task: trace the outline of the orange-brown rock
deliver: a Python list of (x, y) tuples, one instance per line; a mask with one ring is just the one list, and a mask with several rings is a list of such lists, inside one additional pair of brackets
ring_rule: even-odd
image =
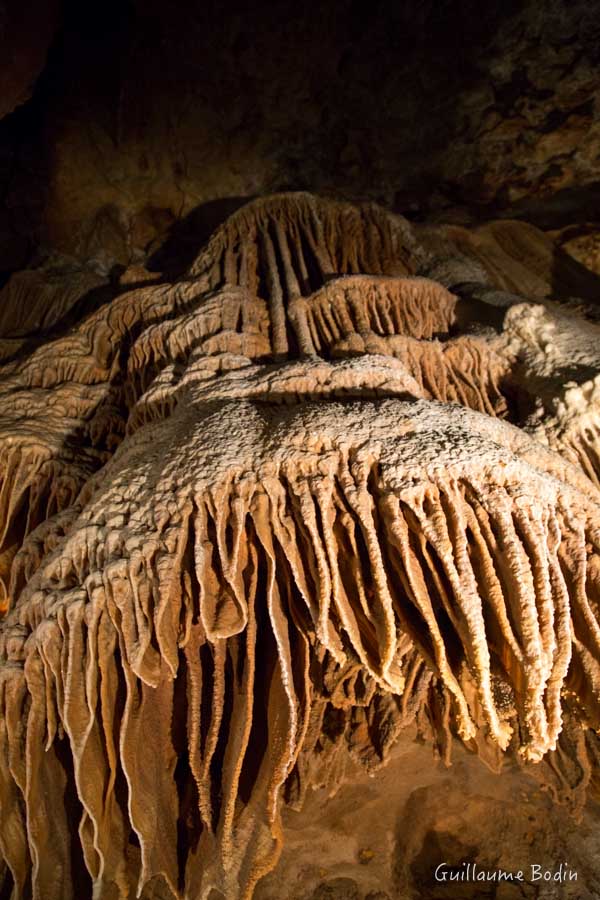
[(596, 443), (597, 325), (564, 304), (518, 294), (514, 262), (503, 260), (486, 285), (489, 257), (439, 246), (421, 247), (404, 221), (372, 206), (355, 208), (302, 194), (260, 199), (224, 222), (180, 281), (112, 287), (112, 298), (51, 338), (14, 351), (0, 369), (0, 602), (0, 847), (2, 888), (14, 897), (64, 900), (85, 897), (250, 898), (258, 881), (276, 865), (284, 842), (283, 808), (300, 808), (312, 786), (334, 791), (357, 765), (373, 775), (418, 733), (448, 763), (458, 742), (497, 771), (518, 761), (577, 812), (596, 788), (600, 718), (600, 498)]

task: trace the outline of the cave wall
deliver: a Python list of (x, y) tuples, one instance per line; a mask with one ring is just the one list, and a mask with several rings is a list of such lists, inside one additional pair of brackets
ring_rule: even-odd
[[(59, 0), (25, 0), (19, 3), (4, 0), (0, 4), (0, 55), (2, 62), (0, 69), (0, 118), (4, 117), (29, 99), (36, 81), (45, 64), (50, 43), (54, 37), (58, 26), (60, 5)], [(34, 21), (36, 28), (31, 27)]]
[[(594, 2), (488, 2), (483, 6), (470, 0), (366, 3), (346, 0), (315, 5), (276, 0), (249, 7), (239, 2), (113, 2), (62, 5), (60, 23), (32, 99), (0, 122), (2, 212), (0, 271), (28, 265), (41, 248), (96, 261), (102, 269), (148, 259), (176, 222), (188, 219), (195, 242), (242, 199), (273, 191), (305, 189), (355, 199), (372, 199), (416, 219), (472, 220), (514, 214), (554, 229), (593, 219), (598, 196), (600, 27)], [(30, 29), (31, 42), (41, 42), (39, 29)]]

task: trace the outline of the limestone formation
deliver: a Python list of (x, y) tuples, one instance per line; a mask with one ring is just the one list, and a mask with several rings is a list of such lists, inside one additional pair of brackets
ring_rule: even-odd
[(520, 304), (511, 308), (506, 318), (506, 338), (512, 345), (524, 387), (523, 393), (531, 398), (531, 412), (527, 426), (541, 441), (556, 449), (581, 467), (595, 484), (600, 486), (600, 327), (597, 322), (573, 319), (560, 310), (537, 305)]
[(282, 808), (301, 805), (309, 787), (339, 787), (350, 759), (375, 773), (411, 725), (448, 761), (457, 739), (495, 769), (516, 758), (576, 810), (597, 785), (600, 710), (600, 449), (597, 444), (598, 325), (489, 276), (486, 261), (418, 237), (406, 222), (379, 209), (288, 194), (255, 201), (220, 226), (181, 281), (113, 290), (113, 297), (49, 339), (16, 352), (0, 369), (0, 601), (0, 856), (6, 896), (44, 900), (91, 897), (250, 898), (259, 879), (276, 865), (283, 841)]
[[(540, 229), (526, 222), (517, 220), (498, 220), (470, 229), (457, 226), (422, 226), (417, 233), (424, 246), (438, 259), (444, 256), (461, 264), (459, 277), (450, 275), (450, 283), (443, 276), (438, 280), (447, 285), (481, 281), (481, 272), (485, 273), (490, 284), (503, 291), (517, 293), (531, 300), (540, 300), (550, 297), (561, 300), (576, 296), (592, 302), (597, 300), (600, 281), (596, 274), (583, 266), (560, 248), (554, 240)], [(468, 268), (463, 264), (468, 261)]]
[(286, 329), (285, 305), (294, 298), (308, 295), (322, 286), (326, 280), (338, 275), (368, 272), (372, 274), (408, 274), (413, 272), (421, 257), (421, 252), (407, 223), (401, 217), (392, 215), (373, 204), (356, 207), (348, 203), (320, 200), (302, 192), (259, 200), (242, 208), (217, 230), (191, 267), (190, 273), (206, 277), (211, 287), (239, 284), (254, 293), (268, 298), (275, 354), (289, 351)]
[(106, 279), (92, 270), (73, 265), (46, 265), (35, 269), (14, 273), (5, 286), (0, 291), (0, 336), (5, 339), (46, 332), (54, 325), (76, 309), (78, 304), (85, 302), (86, 296), (90, 296), (106, 283)]

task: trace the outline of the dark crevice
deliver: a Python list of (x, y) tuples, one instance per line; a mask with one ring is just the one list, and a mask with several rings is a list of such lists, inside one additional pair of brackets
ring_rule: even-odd
[(64, 772), (66, 783), (63, 797), (69, 831), (68, 837), (70, 849), (71, 883), (77, 887), (77, 896), (83, 900), (92, 900), (92, 880), (85, 864), (81, 848), (78, 827), (84, 815), (84, 810), (80, 801), (76, 785), (70, 746), (68, 738), (62, 738), (56, 737), (50, 752), (54, 753)]
[(252, 723), (248, 744), (241, 769), (238, 790), (239, 797), (244, 804), (248, 804), (258, 779), (262, 763), (268, 752), (270, 731), (269, 718), (269, 697), (277, 663), (278, 654), (269, 618), (266, 601), (267, 572), (265, 555), (252, 525), (248, 532), (248, 538), (258, 550), (258, 575), (255, 606), (257, 642), (255, 654), (256, 666), (254, 682), (257, 687), (253, 690)]

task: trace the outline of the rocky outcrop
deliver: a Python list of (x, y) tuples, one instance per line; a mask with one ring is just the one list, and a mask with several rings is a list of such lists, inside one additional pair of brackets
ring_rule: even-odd
[[(282, 852), (284, 807), (301, 808), (309, 787), (339, 788), (352, 765), (373, 774), (418, 733), (448, 763), (457, 740), (496, 770), (517, 763), (577, 813), (598, 784), (600, 709), (600, 472), (595, 387), (599, 374), (597, 323), (589, 305), (509, 293), (526, 264), (518, 229), (503, 256), (491, 239), (428, 231), (421, 242), (405, 220), (378, 209), (287, 193), (257, 201), (231, 216), (197, 252), (186, 276), (174, 282), (112, 285), (112, 295), (75, 322), (81, 275), (75, 271), (54, 332), (19, 350), (0, 369), (0, 604), (0, 851), (4, 890), (15, 898), (120, 897), (248, 897)], [(533, 284), (543, 284), (546, 262), (533, 261)]]

